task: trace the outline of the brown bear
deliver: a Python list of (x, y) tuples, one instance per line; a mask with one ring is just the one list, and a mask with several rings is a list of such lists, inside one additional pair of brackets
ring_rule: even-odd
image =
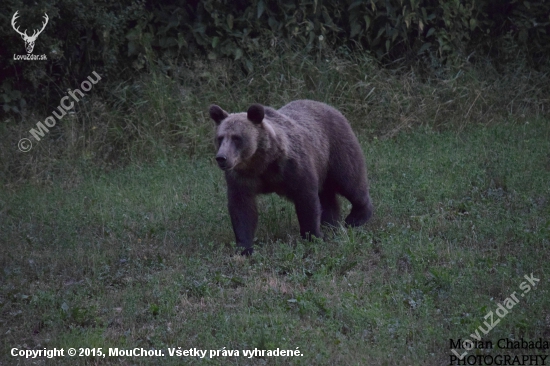
[(320, 224), (336, 225), (340, 217), (340, 209), (336, 195), (340, 194), (351, 202), (353, 208), (345, 220), (346, 225), (357, 226), (367, 223), (373, 212), (364, 158), (360, 145), (347, 120), (339, 111), (324, 103), (308, 100), (296, 100), (277, 110), (257, 104), (251, 105), (247, 112), (229, 114), (217, 105), (210, 105), (209, 115), (216, 122), (216, 142), (217, 148), (216, 161), (225, 174), (227, 184), (228, 206), (237, 246), (244, 248), (242, 255), (250, 255), (253, 251), (252, 246), (258, 218), (255, 195), (274, 192), (289, 199), (294, 203), (302, 238), (321, 237)]

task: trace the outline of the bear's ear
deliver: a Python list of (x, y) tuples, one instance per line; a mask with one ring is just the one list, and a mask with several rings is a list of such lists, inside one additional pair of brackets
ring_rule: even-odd
[(260, 124), (264, 118), (264, 108), (262, 105), (258, 104), (254, 104), (249, 107), (249, 108), (247, 112), (247, 118), (255, 124)]
[(217, 105), (211, 105), (209, 108), (209, 113), (212, 120), (214, 120), (217, 125), (219, 125), (224, 119), (228, 117), (228, 113), (223, 110), (222, 108)]

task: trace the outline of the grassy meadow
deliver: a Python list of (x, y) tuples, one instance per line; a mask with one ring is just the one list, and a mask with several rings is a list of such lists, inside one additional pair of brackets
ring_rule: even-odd
[[(223, 69), (207, 72), (203, 64), (190, 65), (197, 79), (182, 71), (179, 94), (174, 94), (176, 84), (154, 75), (140, 84), (114, 86), (108, 103), (91, 94), (72, 118), (63, 121), (28, 154), (17, 152), (15, 143), (36, 121), (30, 117), (11, 130), (3, 126), (0, 207), (0, 365), (22, 364), (73, 365), (199, 365), (448, 365), (451, 354), (449, 339), (467, 339), (486, 320), (485, 316), (514, 292), (521, 294), (520, 285), (530, 273), (540, 280), (482, 340), (494, 342), (494, 349), (472, 350), (469, 354), (550, 354), (549, 350), (501, 350), (496, 346), (498, 339), (550, 340), (550, 121), (536, 89), (536, 75), (480, 80), (472, 71), (436, 81), (402, 69), (398, 75), (378, 69), (364, 60), (308, 63), (307, 59), (281, 60), (244, 80)], [(325, 101), (344, 111), (357, 133), (366, 158), (376, 215), (364, 228), (326, 230), (326, 241), (301, 241), (294, 206), (275, 195), (261, 196), (255, 254), (248, 259), (237, 255), (226, 203), (225, 182), (213, 159), (213, 123), (207, 119), (207, 105), (215, 102), (230, 111), (243, 110), (254, 101), (279, 107), (297, 97)], [(28, 359), (9, 355), (12, 349), (88, 348), (161, 349), (166, 357), (67, 357)], [(169, 357), (168, 348), (241, 351), (239, 356)], [(300, 350), (301, 357), (244, 357), (242, 350)], [(515, 88), (498, 89), (507, 82)]]

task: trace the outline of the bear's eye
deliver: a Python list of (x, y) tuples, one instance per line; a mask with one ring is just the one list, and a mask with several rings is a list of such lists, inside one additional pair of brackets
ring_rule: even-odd
[(217, 138), (218, 147), (219, 146), (221, 146), (223, 140), (223, 136), (221, 136)]
[(242, 138), (240, 136), (236, 136), (236, 135), (231, 137), (234, 144), (238, 147), (240, 147), (242, 144)]

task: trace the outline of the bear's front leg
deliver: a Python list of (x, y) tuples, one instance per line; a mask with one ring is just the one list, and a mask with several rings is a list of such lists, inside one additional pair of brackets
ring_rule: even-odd
[(228, 183), (228, 207), (233, 229), (235, 235), (237, 247), (243, 247), (244, 249), (240, 254), (248, 256), (253, 253), (253, 239), (257, 224), (258, 218), (255, 194), (249, 190), (234, 186)]
[(318, 194), (316, 190), (308, 190), (306, 191), (297, 192), (293, 199), (300, 227), (300, 233), (303, 238), (310, 240), (312, 236), (323, 238), (320, 230), (321, 212), (321, 205)]

